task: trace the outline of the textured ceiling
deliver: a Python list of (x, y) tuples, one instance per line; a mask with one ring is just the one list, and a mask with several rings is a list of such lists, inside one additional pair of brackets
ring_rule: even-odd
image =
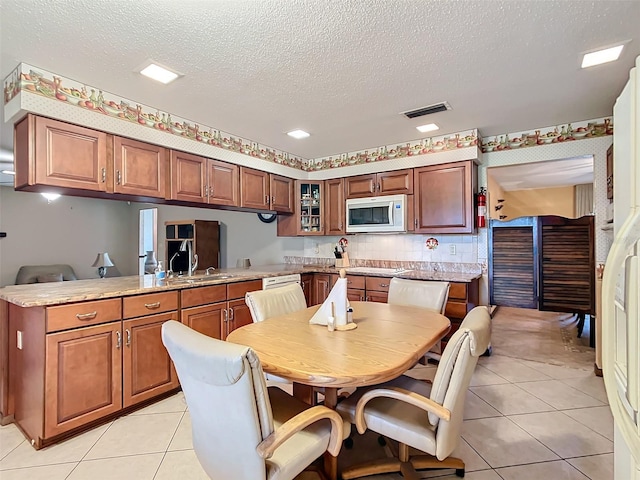
[(593, 183), (594, 177), (593, 156), (573, 158), (501, 167), (492, 167), (487, 169), (488, 176), (495, 181), (506, 191), (568, 186)]
[[(2, 0), (0, 5), (1, 37), (0, 74), (3, 78), (21, 61), (208, 125), (309, 159), (420, 138), (415, 126), (435, 121), (440, 127), (439, 135), (478, 127), (483, 137), (611, 115), (613, 103), (624, 85), (635, 57), (640, 54), (640, 1), (560, 1), (264, 0), (110, 0)], [(630, 39), (618, 62), (585, 70), (579, 69), (580, 53)], [(182, 72), (185, 77), (165, 87), (133, 72), (149, 58)], [(411, 120), (398, 113), (446, 100), (454, 110)], [(11, 127), (3, 124), (0, 147), (12, 149)], [(293, 140), (284, 133), (299, 127), (312, 134), (305, 140)]]

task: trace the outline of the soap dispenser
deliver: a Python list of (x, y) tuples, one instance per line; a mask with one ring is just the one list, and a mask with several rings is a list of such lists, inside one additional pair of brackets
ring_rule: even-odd
[(155, 275), (156, 279), (165, 279), (166, 273), (164, 269), (162, 261), (160, 260), (155, 270)]

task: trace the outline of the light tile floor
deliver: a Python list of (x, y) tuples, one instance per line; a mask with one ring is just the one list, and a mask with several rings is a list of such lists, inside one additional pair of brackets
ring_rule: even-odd
[[(536, 479), (613, 480), (613, 420), (609, 409), (602, 379), (594, 376), (592, 364), (579, 368), (569, 368), (507, 357), (495, 353), (490, 357), (481, 357), (467, 394), (461, 443), (454, 454), (466, 460), (468, 480), (531, 480)], [(183, 394), (179, 394), (46, 449), (35, 451), (13, 424), (0, 428), (0, 480), (206, 480), (191, 446), (191, 422)], [(421, 472), (422, 478), (456, 479), (451, 471)], [(355, 438), (355, 448), (369, 448), (377, 456), (375, 440)], [(429, 377), (433, 371), (420, 365), (411, 374), (417, 377)], [(397, 480), (400, 475), (378, 475), (375, 480)], [(304, 473), (304, 480), (318, 478)]]

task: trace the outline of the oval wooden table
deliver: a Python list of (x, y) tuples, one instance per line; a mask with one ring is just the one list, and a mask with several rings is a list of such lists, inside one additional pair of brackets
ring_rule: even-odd
[[(441, 314), (420, 308), (372, 302), (351, 302), (356, 329), (330, 332), (326, 326), (309, 324), (309, 320), (320, 306), (315, 306), (290, 314), (247, 325), (235, 330), (227, 337), (227, 341), (249, 346), (258, 354), (264, 371), (292, 381), (294, 396), (310, 404), (315, 404), (314, 386), (324, 388), (324, 404), (330, 408), (336, 409), (338, 388), (357, 387), (379, 384), (399, 376), (416, 364), (450, 329), (450, 321)], [(329, 473), (334, 480), (337, 476), (337, 462), (325, 457)]]

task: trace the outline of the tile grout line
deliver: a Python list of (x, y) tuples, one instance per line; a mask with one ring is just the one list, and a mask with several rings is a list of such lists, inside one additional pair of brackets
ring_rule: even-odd
[(169, 450), (171, 444), (186, 414), (187, 410), (186, 407), (183, 412), (169, 441), (161, 459), (152, 478), (152, 480), (156, 478)]

